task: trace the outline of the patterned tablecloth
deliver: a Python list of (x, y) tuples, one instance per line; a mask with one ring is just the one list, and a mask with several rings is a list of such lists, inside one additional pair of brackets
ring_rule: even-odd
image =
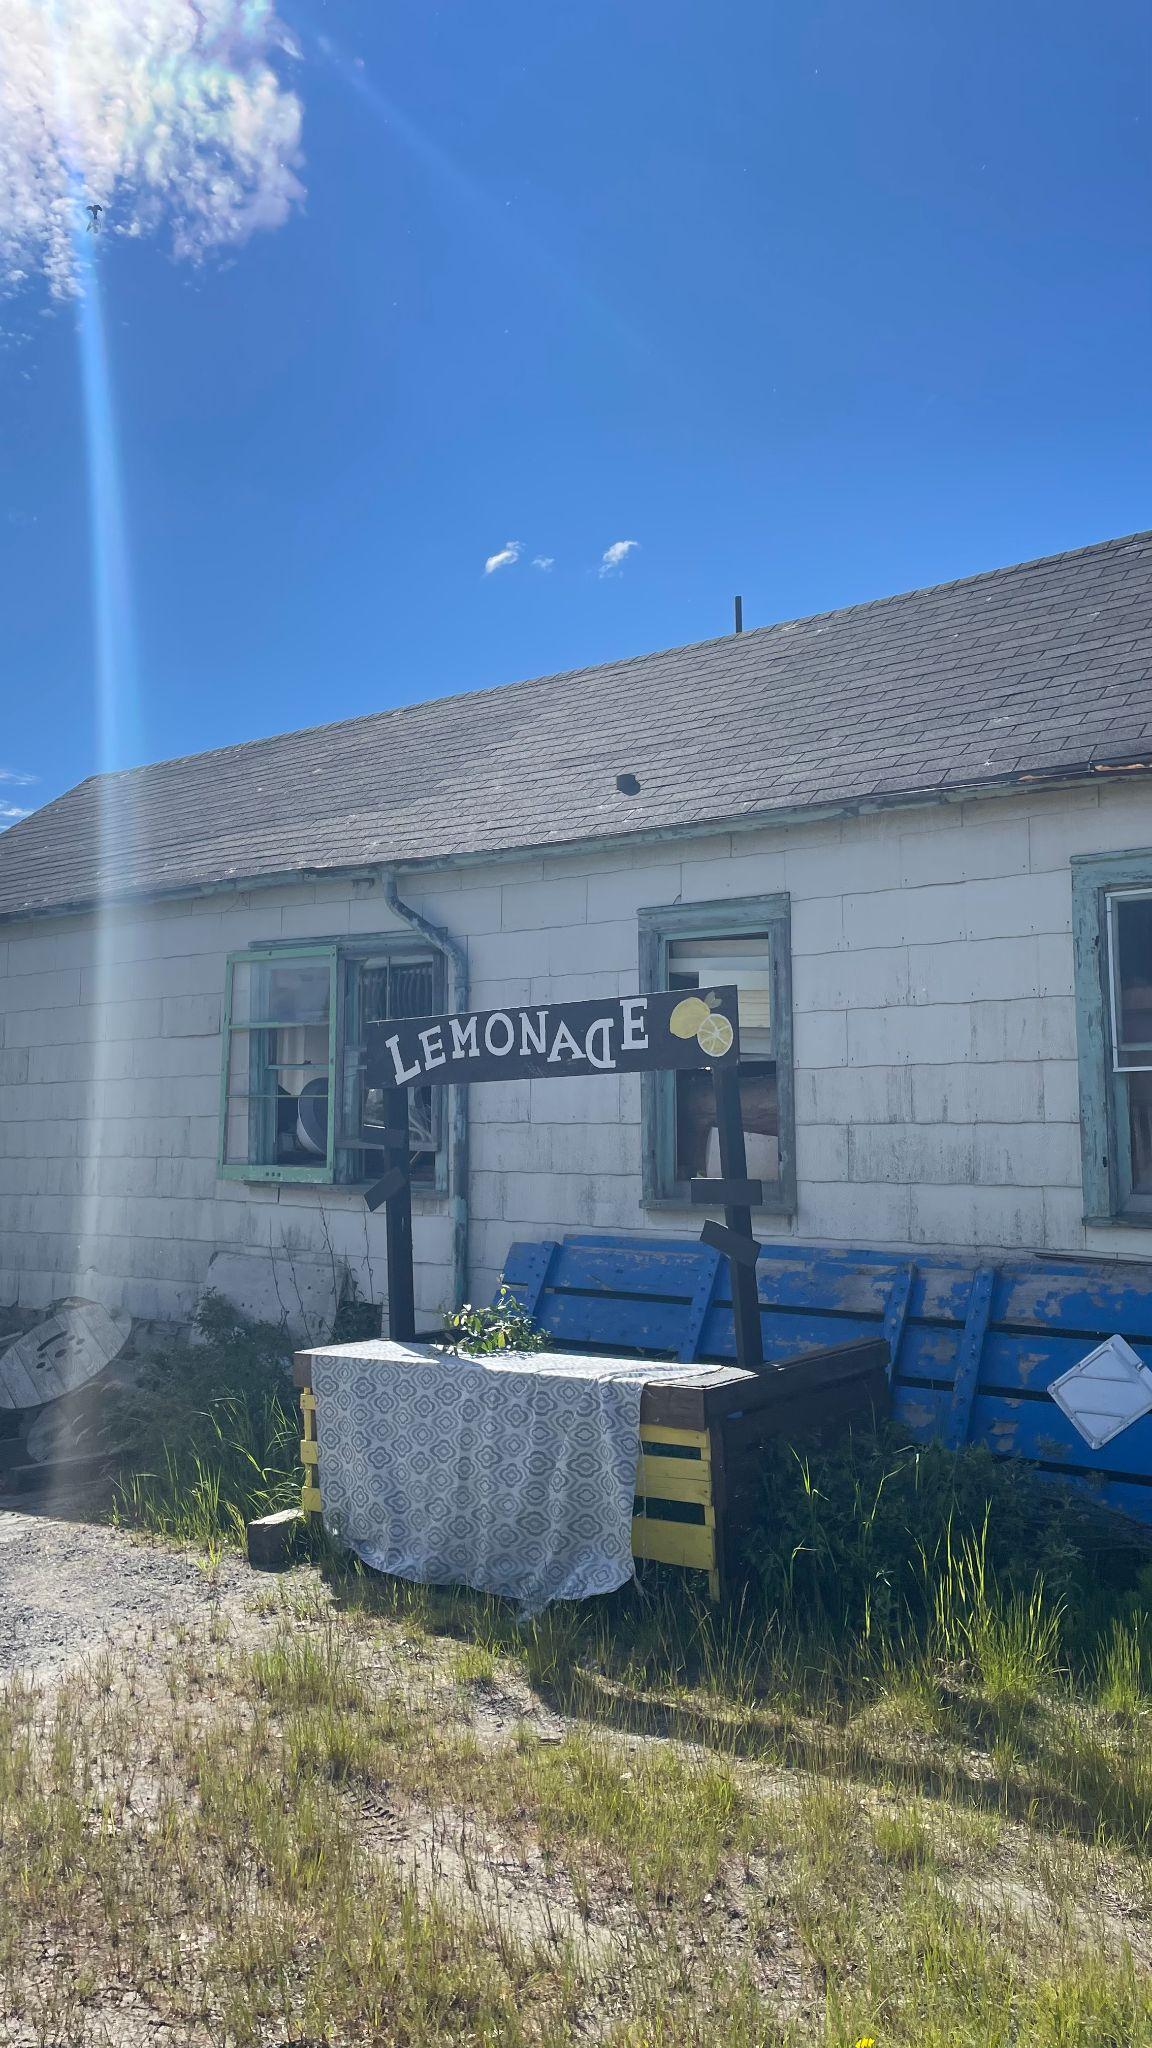
[(701, 1373), (699, 1368), (557, 1353), (508, 1354), (476, 1359), (448, 1355), (427, 1345), (377, 1341), (312, 1353), (312, 1382), (317, 1401), (319, 1480), (326, 1527), (374, 1569), (422, 1583), (461, 1583), (515, 1600), (530, 1615), (551, 1602), (612, 1591), (633, 1576), (631, 1525), (639, 1444), (640, 1402), (645, 1383)]

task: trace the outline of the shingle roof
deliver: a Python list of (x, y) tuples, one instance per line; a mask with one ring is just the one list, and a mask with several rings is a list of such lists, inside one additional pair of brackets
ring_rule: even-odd
[[(0, 916), (91, 901), (103, 892), (144, 894), (290, 872), (553, 845), (839, 803), (978, 787), (1023, 774), (1076, 775), (1105, 760), (1152, 755), (1152, 534), (1145, 533), (945, 585), (627, 661), (433, 701), (86, 781), (0, 836)], [(639, 777), (640, 794), (625, 797), (614, 785), (622, 771)]]

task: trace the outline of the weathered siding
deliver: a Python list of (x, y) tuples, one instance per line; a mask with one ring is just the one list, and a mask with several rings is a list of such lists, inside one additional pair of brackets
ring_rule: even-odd
[[(1152, 844), (1152, 800), (1133, 785), (996, 799), (659, 846), (483, 864), (401, 880), (402, 894), (468, 944), (475, 1008), (634, 990), (637, 979), (637, 912), (641, 907), (788, 891), (792, 901), (799, 1212), (762, 1228), (811, 1240), (940, 1247), (1145, 1248), (1142, 1233), (1085, 1234), (1081, 1219), (1069, 856)], [(347, 1258), (370, 1293), (383, 1292), (383, 1226), (350, 1191), (218, 1182), (215, 1171), (224, 957), (249, 942), (391, 929), (379, 886), (363, 882), (204, 898), (108, 918), (100, 944), (87, 920), (45, 919), (0, 934), (0, 1297), (38, 1306), (72, 1290), (126, 1305), (136, 1316), (185, 1316), (209, 1275), (249, 1299), (317, 1319), (328, 1309), (335, 1263)], [(698, 1230), (688, 1211), (641, 1207), (638, 1079), (605, 1076), (589, 1082), (501, 1083), (472, 1091), (472, 1292), (490, 1290), (511, 1239), (577, 1228)], [(433, 1314), (451, 1292), (451, 1227), (445, 1206), (427, 1201), (416, 1216), (418, 1302)]]

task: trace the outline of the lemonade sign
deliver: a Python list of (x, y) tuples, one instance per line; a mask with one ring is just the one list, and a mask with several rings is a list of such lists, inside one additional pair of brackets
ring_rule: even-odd
[(735, 1065), (740, 1054), (736, 987), (721, 987), (686, 996), (677, 992), (425, 1018), (383, 1020), (369, 1026), (367, 1066), (368, 1087), (389, 1090), (500, 1079), (581, 1077), (601, 1073)]

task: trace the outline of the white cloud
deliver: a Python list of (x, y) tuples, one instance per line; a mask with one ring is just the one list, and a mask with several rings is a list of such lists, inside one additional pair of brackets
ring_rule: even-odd
[(599, 573), (602, 578), (619, 572), (629, 553), (640, 544), (634, 540), (621, 540), (612, 544), (604, 551), (599, 567)]
[(555, 558), (546, 556), (535, 556), (532, 561), (532, 566), (538, 570), (545, 572), (550, 571), (554, 566)]
[(515, 565), (519, 560), (523, 550), (523, 542), (511, 540), (506, 542), (502, 550), (487, 558), (485, 565), (485, 574), (489, 575), (502, 568)]
[(0, 768), (0, 782), (20, 786), (28, 786), (39, 780), (38, 776), (28, 773)]
[(0, 279), (14, 285), (27, 272), (41, 272), (58, 298), (77, 291), (76, 236), (84, 230), (87, 203), (103, 205), (102, 231), (136, 236), (168, 228), (176, 256), (196, 260), (255, 231), (280, 226), (303, 191), (298, 179), (301, 108), (268, 59), (292, 48), (269, 0), (21, 0), (0, 0)]
[(31, 815), (30, 809), (0, 802), (0, 829), (21, 819)]

